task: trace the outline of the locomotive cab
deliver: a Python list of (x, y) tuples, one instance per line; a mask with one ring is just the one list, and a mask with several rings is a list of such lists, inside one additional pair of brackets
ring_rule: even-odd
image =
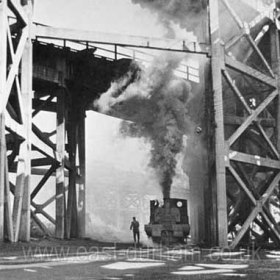
[(156, 200), (150, 201), (150, 220), (149, 224), (145, 225), (145, 231), (148, 237), (151, 238), (155, 242), (166, 244), (174, 243), (178, 242), (182, 242), (186, 239), (189, 234), (190, 230), (188, 215), (187, 206), (187, 200), (181, 199), (173, 199), (169, 198), (164, 200), (163, 206)]

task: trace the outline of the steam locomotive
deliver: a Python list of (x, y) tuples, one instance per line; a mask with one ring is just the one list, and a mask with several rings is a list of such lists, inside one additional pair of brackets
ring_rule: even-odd
[(154, 242), (161, 243), (167, 245), (180, 242), (181, 243), (185, 242), (188, 235), (189, 235), (190, 229), (187, 206), (187, 200), (179, 199), (165, 198), (162, 206), (157, 200), (150, 201), (150, 222), (144, 226), (145, 231), (148, 237), (151, 238)]

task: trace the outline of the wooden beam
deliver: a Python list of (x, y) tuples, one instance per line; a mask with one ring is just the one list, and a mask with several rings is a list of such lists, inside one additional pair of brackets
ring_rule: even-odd
[(65, 215), (64, 211), (65, 207), (65, 191), (64, 193), (65, 185), (65, 163), (64, 158), (66, 141), (65, 140), (66, 135), (65, 122), (65, 117), (66, 113), (65, 106), (66, 99), (65, 98), (65, 92), (63, 91), (57, 95), (57, 123), (56, 146), (56, 150), (59, 157), (59, 161), (61, 162), (60, 166), (56, 169), (56, 213), (55, 234), (56, 238), (63, 239), (65, 234)]
[(270, 197), (274, 191), (277, 186), (278, 186), (280, 178), (280, 171), (274, 178), (267, 189), (264, 193), (261, 198), (262, 205), (264, 205), (266, 202)]
[(24, 143), (22, 143), (20, 149), (18, 160), (17, 170), (16, 183), (14, 197), (13, 212), (13, 216), (14, 238), (14, 242), (17, 242), (19, 239), (20, 224), (21, 218), (22, 204), (24, 188), (25, 180), (25, 169), (26, 149)]
[(250, 77), (256, 80), (274, 88), (276, 88), (276, 80), (268, 76), (253, 68), (228, 56), (225, 56), (225, 62), (226, 66), (245, 75)]
[(67, 40), (79, 42), (87, 42), (105, 44), (110, 44), (115, 45), (136, 47), (141, 48), (146, 48), (164, 50), (170, 50), (172, 51), (208, 54), (208, 51), (203, 51), (195, 50), (194, 46), (194, 42), (190, 42), (186, 39), (175, 39), (177, 40), (167, 39), (146, 37), (109, 33), (105, 33), (93, 31), (89, 31), (79, 30), (64, 28), (57, 28), (48, 26), (38, 25), (33, 25), (33, 34), (34, 38), (47, 38), (60, 40)]
[(6, 154), (6, 150), (5, 131), (5, 127), (4, 125), (5, 121), (4, 114), (0, 114), (0, 241), (4, 241), (4, 202), (5, 182), (5, 173), (6, 157), (5, 159)]
[(256, 125), (258, 128), (258, 129), (266, 142), (274, 155), (277, 159), (280, 159), (279, 153), (277, 149), (272, 142), (263, 128), (259, 122), (257, 122)]
[(253, 155), (247, 154), (240, 152), (231, 150), (228, 152), (228, 156), (229, 160), (236, 161), (249, 164), (275, 169), (280, 169), (280, 161), (275, 160), (267, 158), (260, 157), (259, 155)]
[[(264, 210), (261, 214), (262, 216), (265, 220), (272, 232), (275, 236), (278, 242), (278, 246), (280, 243), (280, 234), (277, 228), (277, 225), (273, 217), (269, 216)], [(272, 219), (274, 220), (271, 220)]]
[(55, 146), (57, 146), (46, 136), (45, 135), (33, 122), (32, 125), (32, 130), (34, 133), (41, 141), (52, 149), (55, 150)]
[[(48, 170), (49, 169), (37, 168), (32, 168), (31, 171), (32, 175), (44, 176), (45, 174)], [(69, 171), (66, 170), (65, 173), (65, 177), (68, 177), (69, 175)], [(50, 176), (56, 176), (55, 172)]]
[(222, 0), (222, 1), (224, 5), (227, 9), (236, 23), (240, 30), (241, 28), (241, 31), (244, 27), (244, 25), (242, 21), (238, 15), (228, 2), (228, 0)]
[(44, 185), (55, 171), (57, 167), (57, 164), (53, 164), (45, 174), (38, 184), (34, 189), (31, 194), (31, 200), (33, 200), (38, 193), (42, 188)]
[(19, 66), (25, 46), (28, 35), (28, 31), (27, 28), (24, 28), (22, 32), (20, 40), (16, 51), (15, 56), (13, 61), (7, 78), (6, 91), (6, 92), (1, 101), (0, 106), (0, 112), (2, 112), (6, 107), (7, 103), (15, 78), (18, 73)]
[[(7, 58), (7, 41), (6, 30), (7, 8), (7, 0), (0, 1), (0, 39), (1, 37), (0, 44), (0, 105), (4, 101), (6, 93), (6, 80)], [(4, 172), (6, 148), (5, 137), (5, 121), (4, 110), (0, 110), (0, 241), (4, 241), (4, 200), (5, 178), (5, 172)]]
[(9, 7), (16, 16), (19, 21), (20, 21), (23, 26), (26, 26), (28, 23), (28, 18), (23, 8), (18, 2), (19, 1), (12, 0), (8, 0), (8, 5)]
[(13, 224), (12, 217), (11, 203), (10, 192), (10, 185), (9, 178), (8, 165), (7, 158), (6, 156), (5, 173), (5, 225), (7, 237), (10, 242), (13, 242), (14, 240)]
[(227, 234), (227, 208), (226, 185), (225, 152), (224, 147), (225, 141), (224, 137), (223, 100), (222, 75), (222, 68), (224, 55), (221, 43), (221, 39), (219, 23), (219, 7), (218, 0), (209, 0), (210, 20), (210, 31), (212, 50), (211, 65), (212, 79), (212, 83), (214, 95), (214, 103), (215, 125), (216, 123), (215, 132), (216, 175), (217, 211), (217, 228), (218, 236), (217, 245), (221, 247), (228, 247)]
[(276, 145), (279, 152), (280, 152), (280, 41), (279, 30), (277, 29), (277, 25), (278, 19), (276, 18), (274, 19), (274, 23), (270, 28), (270, 44), (271, 60), (272, 68), (274, 71), (276, 78), (277, 84), (278, 98), (276, 112), (277, 113), (276, 120), (277, 124), (276, 129)]
[(271, 68), (266, 59), (255, 42), (251, 36), (250, 34), (245, 34), (248, 36), (246, 36), (249, 42), (254, 50), (258, 55), (261, 60), (268, 71), (272, 78), (275, 78), (274, 74)]
[(52, 236), (51, 232), (48, 229), (44, 224), (37, 216), (34, 211), (31, 211), (31, 216), (34, 221), (39, 227), (43, 233), (45, 233), (46, 236)]
[(21, 241), (30, 242), (30, 230), (31, 226), (30, 213), (31, 197), (30, 199), (31, 185), (31, 138), (32, 116), (32, 99), (33, 95), (32, 80), (32, 75), (33, 51), (31, 37), (32, 13), (33, 8), (30, 0), (28, 0), (28, 4), (24, 6), (24, 12), (27, 16), (28, 22), (27, 28), (28, 32), (28, 37), (26, 41), (22, 56), (21, 69), (22, 102), (24, 113), (24, 124), (26, 131), (26, 136), (25, 143), (26, 147), (25, 162), (25, 174), (23, 194), (22, 208), (19, 238)]
[(239, 42), (243, 37), (245, 35), (242, 33), (240, 34), (239, 34), (234, 37), (228, 41), (225, 45), (225, 50), (228, 51), (229, 51), (229, 49)]
[(55, 162), (57, 162), (51, 158), (47, 157), (45, 158), (36, 158), (31, 160), (31, 165), (32, 167), (43, 166), (51, 165)]
[(80, 178), (78, 182), (79, 185), (78, 188), (78, 235), (80, 238), (84, 238), (85, 236), (86, 219), (85, 221), (86, 213), (86, 162), (85, 141), (85, 113), (83, 109), (81, 109), (79, 122), (78, 129), (78, 141), (79, 163), (79, 172)]
[[(32, 136), (32, 147), (39, 152), (47, 157), (51, 158), (56, 161), (59, 162), (59, 157), (57, 152), (56, 151), (55, 146), (53, 149), (51, 146), (55, 145), (55, 144), (48, 140), (48, 138), (37, 128), (35, 129), (36, 133), (37, 134), (33, 133)], [(67, 158), (67, 155), (64, 156), (65, 166), (67, 169), (71, 169), (68, 157)], [(34, 129), (34, 125), (32, 125), (32, 129)]]
[(230, 249), (233, 249), (238, 245), (242, 238), (249, 228), (251, 224), (254, 220), (258, 214), (261, 210), (261, 206), (258, 204), (253, 210), (248, 217), (243, 225), (230, 245)]
[(76, 221), (77, 213), (76, 189), (76, 174), (77, 174), (76, 170), (77, 166), (76, 167), (77, 147), (77, 119), (75, 107), (73, 100), (72, 99), (72, 103), (71, 107), (72, 111), (71, 118), (69, 122), (69, 126), (67, 128), (67, 132), (69, 148), (69, 159), (71, 168), (69, 172), (69, 185), (67, 202), (66, 223), (66, 237), (69, 239), (72, 235), (73, 229), (77, 229)]
[(228, 72), (229, 71), (223, 70), (222, 73), (229, 85), (232, 90), (244, 107), (247, 112), (247, 113), (251, 114), (251, 109), (247, 103), (247, 102), (242, 94), (239, 90), (235, 83), (235, 82), (231, 77)]
[(257, 203), (255, 198), (251, 192), (247, 187), (246, 185), (239, 175), (231, 165), (229, 164), (228, 168), (232, 175), (235, 179), (238, 184), (247, 195), (250, 199), (253, 204), (254, 205), (258, 204)]
[[(54, 96), (52, 95), (50, 95), (47, 100), (33, 99), (33, 109), (36, 106), (35, 110), (32, 113), (32, 117), (35, 117), (39, 112), (47, 107), (52, 103), (51, 101), (53, 100)], [(53, 103), (54, 108), (56, 108), (56, 103)], [(37, 102), (37, 107), (35, 104), (36, 100)]]
[(31, 204), (35, 209), (34, 213), (36, 214), (40, 214), (42, 215), (50, 221), (51, 223), (55, 225), (55, 221), (54, 218), (45, 211), (43, 210), (44, 208), (42, 204), (36, 204), (36, 203), (32, 201)]
[(247, 118), (243, 123), (231, 136), (227, 141), (229, 148), (240, 136), (253, 122), (257, 120), (258, 116), (274, 99), (278, 94), (279, 93), (275, 90), (269, 95), (267, 97), (253, 112), (252, 114), (247, 117)]
[[(224, 121), (226, 125), (230, 125), (239, 126), (246, 120), (246, 117), (240, 117), (233, 115), (225, 115), (224, 117)], [(258, 123), (264, 127), (273, 128), (277, 127), (276, 126), (276, 122), (274, 119), (264, 118), (258, 118)]]

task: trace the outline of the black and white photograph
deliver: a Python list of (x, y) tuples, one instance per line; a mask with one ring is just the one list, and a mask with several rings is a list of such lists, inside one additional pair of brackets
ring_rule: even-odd
[(233, 280), (238, 279), (261, 280), (279, 280), (280, 270), (280, 0), (0, 0), (0, 280), (184, 280)]

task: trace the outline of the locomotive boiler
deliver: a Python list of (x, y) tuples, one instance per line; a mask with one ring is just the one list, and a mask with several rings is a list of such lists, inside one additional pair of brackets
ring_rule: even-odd
[(162, 205), (156, 200), (150, 201), (150, 222), (144, 226), (146, 234), (150, 238), (155, 242), (164, 244), (168, 245), (172, 243), (180, 242), (181, 243), (185, 242), (190, 231), (190, 227), (189, 223), (187, 205), (187, 200), (181, 199), (165, 198)]

